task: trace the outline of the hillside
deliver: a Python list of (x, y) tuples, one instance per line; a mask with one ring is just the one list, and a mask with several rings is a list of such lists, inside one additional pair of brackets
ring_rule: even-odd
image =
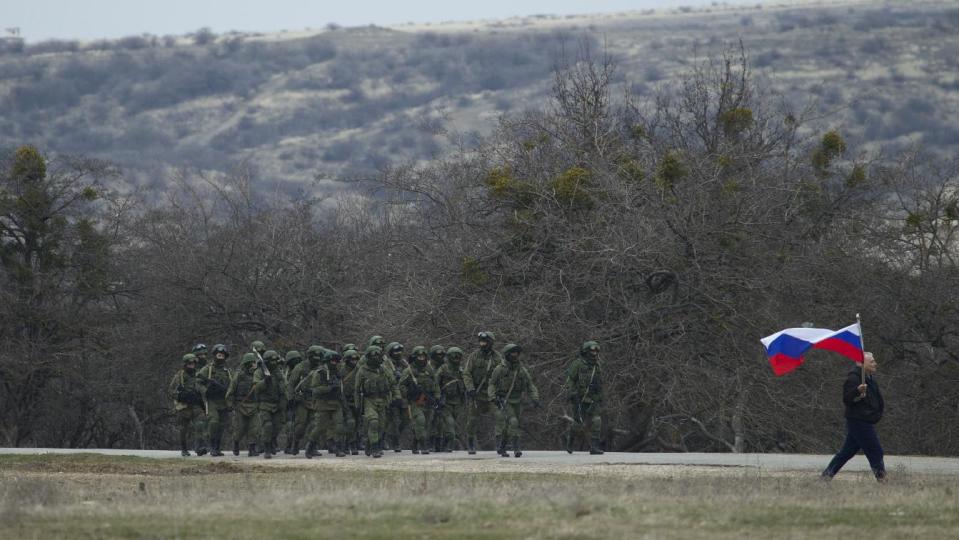
[[(118, 162), (127, 172), (127, 182), (148, 186), (165, 183), (170, 166), (225, 171), (243, 160), (256, 166), (263, 181), (292, 193), (314, 178), (328, 179), (372, 170), (394, 160), (425, 159), (444, 151), (451, 133), (486, 133), (502, 112), (541, 106), (550, 89), (552, 69), (564, 49), (573, 50), (585, 37), (598, 52), (605, 46), (619, 65), (618, 76), (642, 99), (700, 58), (742, 41), (755, 68), (771, 89), (794, 103), (815, 102), (825, 124), (839, 128), (857, 147), (875, 151), (921, 145), (935, 153), (955, 155), (959, 140), (959, 6), (954, 2), (871, 3), (845, 1), (820, 4), (712, 8), (570, 17), (536, 16), (515, 20), (392, 27), (331, 28), (270, 35), (197, 33), (179, 37), (142, 36), (88, 43), (54, 41), (25, 45), (6, 41), (0, 61), (0, 148), (29, 142), (52, 152), (86, 154)], [(319, 183), (333, 190), (337, 183)]]

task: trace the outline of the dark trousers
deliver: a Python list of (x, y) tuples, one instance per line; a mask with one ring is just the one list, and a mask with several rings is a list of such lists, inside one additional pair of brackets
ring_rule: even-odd
[(883, 450), (875, 429), (875, 425), (861, 420), (846, 418), (847, 431), (843, 446), (830, 462), (822, 474), (829, 477), (834, 476), (860, 449), (865, 454), (877, 479), (885, 478), (885, 468), (883, 458)]

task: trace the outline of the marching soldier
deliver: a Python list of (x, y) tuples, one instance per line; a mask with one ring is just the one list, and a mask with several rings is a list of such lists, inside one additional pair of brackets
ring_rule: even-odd
[(367, 445), (372, 457), (378, 458), (383, 456), (381, 440), (382, 431), (385, 426), (387, 408), (390, 403), (400, 400), (393, 376), (382, 368), (383, 356), (382, 349), (375, 345), (367, 348), (364, 358), (365, 362), (358, 370), (354, 395), (354, 404), (357, 409), (363, 411), (363, 419), (367, 432)]
[[(402, 452), (401, 439), (411, 420), (411, 413), (407, 402), (402, 398), (393, 402), (388, 406), (386, 428), (387, 441), (394, 452)], [(386, 349), (386, 356), (383, 360), (384, 369), (393, 374), (395, 385), (399, 380), (402, 372), (408, 365), (403, 356), (404, 346), (398, 342), (391, 342)]]
[[(429, 429), (429, 436), (434, 448), (434, 452), (442, 452), (442, 439), (444, 434), (443, 423), (443, 416), (438, 410), (430, 416)], [(445, 363), (446, 359), (446, 351), (444, 347), (440, 345), (433, 345), (429, 351), (430, 368), (435, 375)]]
[[(288, 455), (294, 455), (298, 454), (298, 449), (299, 439), (296, 433), (296, 414), (297, 404), (291, 393), (288, 397), (284, 408), (286, 419), (286, 425), (285, 423), (287, 438), (284, 453)], [(293, 388), (291, 381), (291, 375), (298, 365), (302, 363), (303, 358), (299, 351), (295, 350), (291, 350), (286, 353), (284, 365), (282, 369), (285, 384), (288, 389)]]
[(458, 439), (458, 426), (461, 422), (464, 415), (466, 402), (466, 387), (463, 379), (464, 375), (461, 365), (463, 351), (458, 347), (450, 347), (446, 352), (446, 361), (438, 370), (435, 377), (440, 400), (444, 405), (435, 416), (440, 418), (434, 424), (438, 426), (442, 437), (440, 447), (443, 452), (451, 451), (452, 442)]
[(306, 361), (297, 363), (290, 373), (288, 380), (290, 391), (290, 399), (293, 409), (293, 428), (289, 435), (293, 441), (291, 455), (298, 455), (300, 447), (304, 441), (312, 419), (312, 409), (308, 408), (305, 397), (305, 386), (303, 382), (311, 372), (320, 366), (324, 352), (323, 346), (313, 345), (307, 349)]
[(335, 370), (334, 358), (339, 359), (339, 353), (327, 350), (317, 369), (312, 370), (302, 384), (306, 389), (304, 393), (307, 400), (307, 406), (312, 412), (312, 419), (307, 438), (308, 442), (305, 455), (309, 459), (317, 455), (316, 449), (318, 443), (328, 442), (328, 448), (332, 448), (338, 457), (345, 455), (340, 449), (336, 441), (338, 427), (341, 431), (343, 390), (340, 379)]
[(483, 416), (496, 416), (496, 411), (494, 406), (488, 397), (487, 386), (493, 371), (503, 360), (502, 356), (493, 349), (494, 337), (493, 332), (486, 331), (478, 333), (479, 349), (470, 354), (464, 367), (464, 382), (469, 400), (467, 411), (466, 429), (468, 437), (468, 454), (476, 454), (476, 437), (479, 423)]
[(568, 392), (567, 398), (572, 410), (572, 422), (568, 425), (565, 440), (565, 450), (572, 454), (574, 434), (583, 432), (584, 425), (590, 429), (590, 454), (603, 454), (600, 443), (602, 432), (603, 382), (604, 376), (599, 360), (599, 344), (594, 341), (586, 341), (581, 346), (579, 356), (567, 367), (565, 386)]
[(504, 360), (494, 369), (489, 381), (487, 398), (498, 407), (496, 422), (496, 432), (499, 439), (498, 453), (504, 457), (508, 456), (506, 449), (507, 440), (511, 440), (515, 457), (520, 457), (522, 453), (519, 442), (520, 436), (520, 420), (522, 413), (524, 394), (528, 395), (535, 407), (539, 405), (539, 396), (538, 391), (528, 371), (521, 363), (519, 358), (522, 348), (515, 344), (508, 344), (503, 350)]
[[(182, 457), (190, 456), (188, 449), (188, 437), (192, 426), (195, 427), (195, 418), (203, 413), (203, 399), (201, 393), (202, 388), (197, 383), (195, 371), (197, 358), (194, 354), (190, 353), (182, 356), (182, 367), (172, 379), (169, 388), (170, 394), (174, 401), (174, 409), (179, 430), (179, 437)], [(195, 438), (199, 440), (202, 436), (194, 433)], [(203, 455), (197, 447), (197, 455)]]
[(255, 441), (258, 435), (257, 424), (257, 417), (258, 409), (254, 392), (254, 374), (256, 367), (256, 355), (251, 352), (244, 354), (239, 368), (231, 381), (226, 396), (226, 401), (234, 411), (233, 446), (233, 456), (239, 455), (241, 441), (246, 437), (248, 441), (248, 458), (258, 455)]
[(340, 437), (345, 443), (344, 452), (354, 455), (358, 455), (359, 447), (359, 425), (363, 414), (355, 406), (353, 395), (356, 384), (356, 378), (360, 356), (359, 352), (355, 348), (346, 349), (343, 355), (343, 361), (339, 373), (344, 391), (348, 393), (348, 398), (343, 407), (343, 432)]
[(260, 434), (260, 441), (265, 459), (270, 459), (276, 452), (275, 444), (277, 433), (284, 423), (284, 415), (285, 409), (280, 407), (286, 402), (286, 391), (282, 375), (279, 371), (280, 356), (276, 351), (268, 350), (262, 356), (265, 364), (257, 367), (254, 373), (254, 393), (257, 403)]
[[(208, 431), (208, 420), (204, 409), (202, 413), (197, 415), (193, 423), (193, 434), (196, 439), (195, 443), (196, 453), (201, 456), (206, 454), (208, 450), (206, 442)], [(206, 345), (202, 343), (197, 343), (190, 352), (196, 356), (196, 372), (200, 371), (210, 363), (208, 359), (208, 350)]]
[(436, 385), (433, 372), (428, 363), (428, 357), (426, 347), (418, 346), (412, 350), (411, 360), (402, 372), (399, 382), (401, 393), (407, 397), (413, 431), (412, 454), (429, 454), (428, 437), (429, 433), (428, 429), (434, 408), (439, 405), (439, 397), (436, 391)]
[(212, 349), (213, 361), (200, 369), (197, 374), (198, 382), (203, 387), (204, 392), (209, 439), (211, 448), (210, 456), (222, 456), (221, 447), (222, 435), (229, 418), (230, 408), (225, 399), (234, 374), (226, 367), (226, 360), (229, 354), (225, 345), (217, 344)]

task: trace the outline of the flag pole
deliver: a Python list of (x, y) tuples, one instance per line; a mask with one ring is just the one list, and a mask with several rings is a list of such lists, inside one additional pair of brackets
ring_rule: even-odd
[(865, 384), (865, 357), (864, 359), (865, 351), (865, 347), (863, 334), (862, 330), (860, 314), (858, 312), (856, 315), (857, 323), (860, 333), (860, 341), (862, 346), (863, 356), (861, 366), (861, 384)]

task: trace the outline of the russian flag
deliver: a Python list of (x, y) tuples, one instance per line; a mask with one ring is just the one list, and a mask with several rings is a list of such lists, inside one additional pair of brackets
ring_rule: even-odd
[(799, 367), (804, 361), (802, 355), (810, 348), (821, 349), (836, 352), (858, 363), (863, 362), (863, 349), (860, 325), (857, 323), (836, 331), (827, 329), (807, 328), (790, 328), (761, 339), (775, 375), (780, 376), (788, 373)]

